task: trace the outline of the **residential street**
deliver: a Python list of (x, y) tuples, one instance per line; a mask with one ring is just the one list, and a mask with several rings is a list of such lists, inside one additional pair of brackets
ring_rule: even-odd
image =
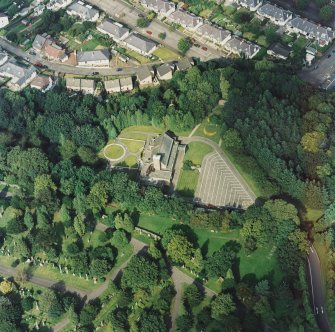
[(326, 312), (326, 307), (325, 298), (323, 292), (323, 288), (321, 270), (320, 263), (315, 247), (311, 246), (308, 257), (309, 276), (310, 278), (312, 301), (312, 307), (321, 331), (324, 332), (331, 332), (331, 329), (328, 320)]
[[(110, 16), (116, 20), (129, 26), (134, 30), (139, 32), (151, 39), (159, 43), (161, 43), (174, 50), (178, 51), (177, 45), (179, 40), (186, 37), (183, 33), (177, 30), (173, 31), (169, 31), (169, 26), (162, 22), (158, 19), (154, 19), (148, 27), (143, 29), (136, 27), (137, 20), (142, 11), (122, 0), (88, 0), (86, 1), (106, 12)], [(216, 50), (206, 45), (208, 49), (207, 52), (201, 49), (193, 46), (188, 52), (186, 56), (199, 58), (203, 60), (209, 60), (209, 59), (222, 57), (223, 53)], [(166, 39), (163, 41), (158, 38), (158, 33), (166, 33)], [(149, 36), (145, 33), (149, 29), (153, 34)]]

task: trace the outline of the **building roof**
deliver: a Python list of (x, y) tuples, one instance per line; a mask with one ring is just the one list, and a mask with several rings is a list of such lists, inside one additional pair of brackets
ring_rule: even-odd
[(303, 32), (310, 37), (319, 40), (324, 40), (328, 42), (332, 40), (334, 37), (334, 31), (329, 28), (326, 28), (318, 25), (306, 19), (303, 19), (299, 17), (294, 17), (288, 24), (290, 27), (295, 28)]
[(120, 24), (112, 21), (108, 19), (105, 19), (97, 28), (117, 38), (121, 38), (130, 31), (126, 28)]
[(158, 12), (165, 13), (169, 12), (172, 8), (175, 8), (175, 4), (169, 1), (165, 0), (141, 0), (141, 3), (153, 9)]
[(230, 31), (228, 31), (214, 25), (207, 23), (205, 23), (196, 30), (201, 34), (205, 36), (207, 36), (219, 42), (223, 42), (225, 39), (231, 35)]
[(5, 75), (11, 77), (12, 77), (12, 81), (20, 86), (24, 84), (33, 74), (36, 70), (34, 66), (30, 66), (29, 68), (24, 68), (13, 62), (9, 61), (0, 67), (0, 75)]
[(65, 51), (59, 46), (54, 43), (50, 42), (47, 42), (45, 48), (45, 54), (50, 57), (56, 59), (60, 59), (65, 55)]
[(184, 25), (191, 28), (195, 28), (202, 20), (200, 17), (196, 16), (195, 15), (183, 10), (179, 9), (170, 14), (169, 18), (177, 23)]
[(133, 88), (133, 82), (131, 77), (124, 77), (119, 79), (121, 88), (124, 87), (131, 85)]
[(139, 81), (142, 81), (148, 78), (148, 77), (152, 77), (152, 75), (151, 71), (150, 71), (148, 66), (142, 66), (137, 69), (137, 76)]
[(286, 58), (288, 58), (288, 57), (291, 52), (291, 48), (287, 46), (285, 46), (280, 43), (276, 43), (272, 45), (269, 47), (269, 51), (271, 51), (276, 54)]
[(66, 78), (66, 86), (69, 88), (76, 88), (80, 89), (81, 85), (80, 83), (81, 79), (79, 78), (74, 78), (68, 77), (70, 78)]
[(244, 5), (250, 8), (256, 7), (258, 4), (262, 3), (263, 0), (239, 0), (237, 1), (241, 4), (245, 4)]
[(177, 69), (181, 71), (184, 71), (192, 67), (192, 64), (188, 58), (184, 58), (182, 59), (177, 62)]
[(235, 36), (226, 42), (225, 47), (229, 50), (235, 52), (235, 53), (244, 54), (246, 58), (251, 58), (260, 50), (260, 46), (257, 45)]
[(170, 64), (166, 63), (163, 64), (156, 68), (157, 72), (157, 74), (161, 77), (167, 74), (172, 72), (172, 70)]
[(70, 11), (77, 13), (78, 16), (82, 17), (87, 20), (91, 20), (97, 14), (99, 14), (99, 11), (90, 7), (91, 6), (84, 5), (81, 1), (74, 3), (69, 6), (68, 9)]
[(113, 80), (109, 80), (104, 82), (105, 89), (107, 90), (114, 89), (119, 89), (120, 91), (120, 83), (119, 79), (115, 79)]
[(161, 163), (165, 165), (167, 165), (169, 161), (171, 153), (172, 148), (174, 143), (174, 139), (170, 137), (167, 133), (164, 133), (156, 138), (154, 142), (153, 151), (152, 155), (160, 155), (161, 157)]
[(0, 17), (7, 17), (8, 19), (8, 16), (6, 14), (2, 13), (0, 13)]
[(37, 87), (41, 89), (47, 88), (50, 83), (50, 77), (48, 76), (43, 76), (39, 75), (35, 77), (31, 83), (31, 86)]
[(46, 41), (46, 38), (41, 35), (37, 34), (32, 45), (33, 48), (37, 50), (41, 50), (43, 47)]
[(94, 90), (95, 86), (95, 82), (94, 80), (86, 79), (81, 79), (81, 88), (92, 89)]
[(85, 51), (84, 52), (80, 51), (77, 54), (77, 62), (84, 62), (101, 61), (108, 60), (109, 62), (110, 57), (110, 53), (108, 49), (102, 49), (104, 50)]
[(269, 3), (267, 3), (257, 9), (257, 11), (260, 15), (267, 16), (271, 17), (277, 20), (277, 21), (284, 22), (292, 16), (292, 12), (285, 10), (279, 7), (273, 5)]
[(128, 36), (125, 40), (126, 43), (146, 53), (149, 53), (152, 49), (156, 47), (157, 44), (151, 40), (148, 39), (138, 34), (133, 33), (132, 35)]

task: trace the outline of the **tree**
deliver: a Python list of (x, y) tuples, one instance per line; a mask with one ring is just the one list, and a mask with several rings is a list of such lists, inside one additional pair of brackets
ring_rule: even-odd
[(158, 34), (158, 37), (162, 40), (164, 40), (166, 37), (166, 33), (164, 32), (162, 32)]
[(237, 130), (233, 129), (229, 129), (223, 133), (222, 138), (222, 142), (225, 148), (236, 151), (238, 151), (242, 149), (242, 141), (240, 135)]
[(140, 318), (139, 324), (140, 328), (139, 330), (142, 332), (165, 332), (167, 328), (163, 318), (161, 314), (158, 312), (154, 310), (144, 310)]
[(126, 232), (131, 233), (134, 229), (134, 225), (132, 220), (130, 216), (126, 213), (122, 216), (121, 214), (117, 214), (114, 221), (116, 229), (124, 229)]
[(0, 284), (0, 292), (4, 295), (5, 295), (12, 292), (13, 290), (13, 285), (10, 281), (6, 280), (3, 280)]
[(309, 1), (307, 0), (297, 0), (297, 8), (301, 10), (303, 10), (307, 8)]
[(92, 261), (90, 266), (91, 272), (92, 275), (96, 277), (104, 277), (110, 270), (110, 265), (106, 259), (96, 259)]
[(152, 286), (157, 284), (158, 280), (159, 274), (158, 268), (156, 263), (143, 256), (134, 256), (130, 261), (127, 267), (126, 267), (122, 276), (121, 283), (123, 287), (128, 287), (136, 290), (140, 288), (148, 288)]
[(190, 49), (192, 45), (190, 39), (188, 38), (181, 38), (178, 42), (177, 46), (180, 52), (184, 55), (186, 54), (189, 49)]
[(79, 157), (82, 161), (83, 163), (90, 164), (90, 165), (95, 163), (97, 160), (97, 156), (95, 152), (90, 148), (85, 146), (81, 146), (83, 147), (79, 147), (77, 152)]
[(58, 317), (63, 313), (63, 309), (61, 304), (54, 290), (49, 289), (45, 289), (42, 293), (39, 299), (39, 307), (41, 311), (45, 313), (50, 317), (54, 318)]
[(332, 19), (333, 15), (333, 10), (332, 6), (328, 5), (324, 5), (320, 10), (320, 16), (321, 20), (325, 22), (329, 22)]
[(81, 237), (85, 235), (87, 227), (86, 226), (84, 218), (86, 218), (82, 215), (77, 215), (74, 219), (74, 228), (76, 232), (77, 232), (80, 237), (81, 235)]
[(179, 315), (176, 321), (177, 329), (178, 332), (186, 332), (190, 331), (193, 325), (193, 318), (190, 312), (189, 314), (185, 314), (180, 316)]
[(150, 22), (148, 19), (141, 17), (143, 18), (138, 18), (136, 22), (136, 26), (140, 28), (145, 28), (149, 26)]
[(230, 87), (230, 83), (229, 82), (225, 77), (223, 74), (221, 74), (220, 79), (220, 88), (223, 100), (224, 99), (228, 99), (229, 91)]
[(124, 230), (121, 229), (114, 231), (113, 236), (111, 242), (112, 245), (120, 249), (124, 248), (128, 243), (128, 239), (126, 234)]
[(194, 254), (194, 249), (192, 243), (187, 240), (186, 236), (180, 235), (176, 234), (178, 235), (173, 236), (167, 246), (167, 256), (174, 262), (178, 264), (182, 264), (189, 265)]
[(86, 326), (91, 326), (99, 311), (99, 306), (94, 304), (88, 303), (89, 304), (85, 304), (80, 314), (80, 321), (81, 325)]
[(324, 133), (313, 131), (314, 132), (309, 132), (304, 135), (301, 140), (301, 144), (304, 150), (311, 153), (316, 153), (319, 151), (320, 147), (321, 144), (325, 137)]
[(214, 319), (216, 319), (221, 320), (224, 316), (228, 316), (228, 315), (236, 310), (236, 306), (230, 294), (220, 294), (212, 301), (211, 306), (211, 314)]
[(186, 305), (191, 309), (197, 306), (201, 303), (204, 298), (204, 295), (195, 284), (190, 284), (192, 285), (188, 285), (185, 290), (183, 296), (183, 300)]

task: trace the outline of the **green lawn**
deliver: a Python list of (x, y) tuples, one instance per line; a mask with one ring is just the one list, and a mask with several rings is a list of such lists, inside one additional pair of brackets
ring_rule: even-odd
[(147, 134), (136, 133), (126, 132), (122, 131), (118, 137), (121, 138), (129, 138), (139, 140), (143, 140), (144, 142), (147, 138)]
[(124, 149), (121, 147), (117, 145), (111, 145), (104, 148), (104, 155), (108, 158), (113, 159), (117, 159), (121, 157), (124, 153)]
[(135, 156), (129, 155), (131, 156), (126, 157), (122, 162), (117, 165), (121, 166), (134, 168), (137, 167), (137, 160)]
[(204, 143), (200, 142), (193, 142), (187, 145), (187, 151), (185, 155), (184, 160), (190, 160), (195, 165), (201, 165), (202, 163), (203, 158), (209, 153), (213, 151), (212, 147)]
[(189, 197), (194, 197), (199, 177), (199, 172), (196, 170), (181, 170), (180, 176), (178, 180), (177, 186), (177, 190), (182, 196)]
[(146, 133), (161, 133), (165, 130), (161, 128), (157, 128), (152, 126), (131, 126), (126, 128), (122, 131), (121, 135), (128, 132), (134, 131), (138, 131)]
[(135, 141), (123, 139), (121, 139), (121, 142), (125, 145), (127, 146), (129, 152), (134, 153), (138, 153), (142, 149), (144, 145), (144, 141)]
[(175, 52), (165, 47), (163, 47), (156, 49), (153, 53), (153, 55), (157, 56), (159, 58), (164, 61), (167, 60), (174, 60), (179, 58), (180, 56)]
[(83, 42), (82, 49), (84, 51), (91, 51), (95, 50), (98, 46), (101, 46), (98, 41), (94, 38), (90, 40), (84, 43)]
[(143, 64), (150, 63), (150, 59), (140, 54), (135, 51), (129, 50), (127, 50), (126, 52), (126, 56), (127, 55), (131, 58), (132, 58), (136, 59), (139, 63)]
[(198, 128), (194, 134), (194, 136), (198, 136), (205, 137), (212, 140), (217, 143), (219, 143), (220, 139), (220, 129), (218, 125), (211, 123), (210, 119), (208, 118), (206, 118), (201, 124)]
[(164, 217), (156, 215), (149, 215), (141, 214), (139, 220), (138, 226), (145, 229), (153, 232), (159, 234), (163, 234), (164, 231), (169, 228), (174, 224), (177, 222), (171, 218), (167, 217)]

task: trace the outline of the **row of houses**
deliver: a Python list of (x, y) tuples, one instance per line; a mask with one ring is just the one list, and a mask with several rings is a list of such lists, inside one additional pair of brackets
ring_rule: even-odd
[(256, 11), (259, 16), (267, 18), (272, 22), (277, 25), (281, 26), (286, 27), (287, 31), (295, 33), (300, 34), (308, 38), (316, 41), (320, 46), (324, 46), (329, 44), (335, 37), (334, 31), (330, 28), (324, 27), (299, 16), (294, 17), (292, 12), (271, 4), (269, 3), (264, 3), (263, 5), (263, 0), (234, 0), (235, 3), (252, 11)]
[[(172, 79), (174, 71), (185, 71), (192, 67), (193, 63), (190, 59), (184, 58), (177, 62), (176, 64), (172, 63), (165, 63), (155, 68), (151, 66), (143, 66), (138, 69), (136, 73), (136, 79), (140, 87), (145, 87), (154, 84), (158, 84), (158, 80), (163, 81)], [(134, 89), (133, 77), (123, 77), (118, 79), (108, 80), (103, 82), (105, 90), (109, 93), (128, 92)], [(79, 91), (88, 94), (94, 94), (96, 89), (96, 84), (93, 79), (71, 78), (66, 78), (66, 88), (73, 91)]]
[(166, 17), (169, 20), (195, 33), (200, 37), (203, 37), (212, 42), (220, 46), (223, 46), (227, 51), (239, 55), (243, 54), (247, 58), (253, 58), (258, 53), (261, 47), (236, 36), (232, 36), (231, 32), (202, 19), (202, 18), (184, 10), (176, 7), (175, 4), (166, 0), (140, 0), (140, 3), (145, 7), (156, 12), (160, 16)]

